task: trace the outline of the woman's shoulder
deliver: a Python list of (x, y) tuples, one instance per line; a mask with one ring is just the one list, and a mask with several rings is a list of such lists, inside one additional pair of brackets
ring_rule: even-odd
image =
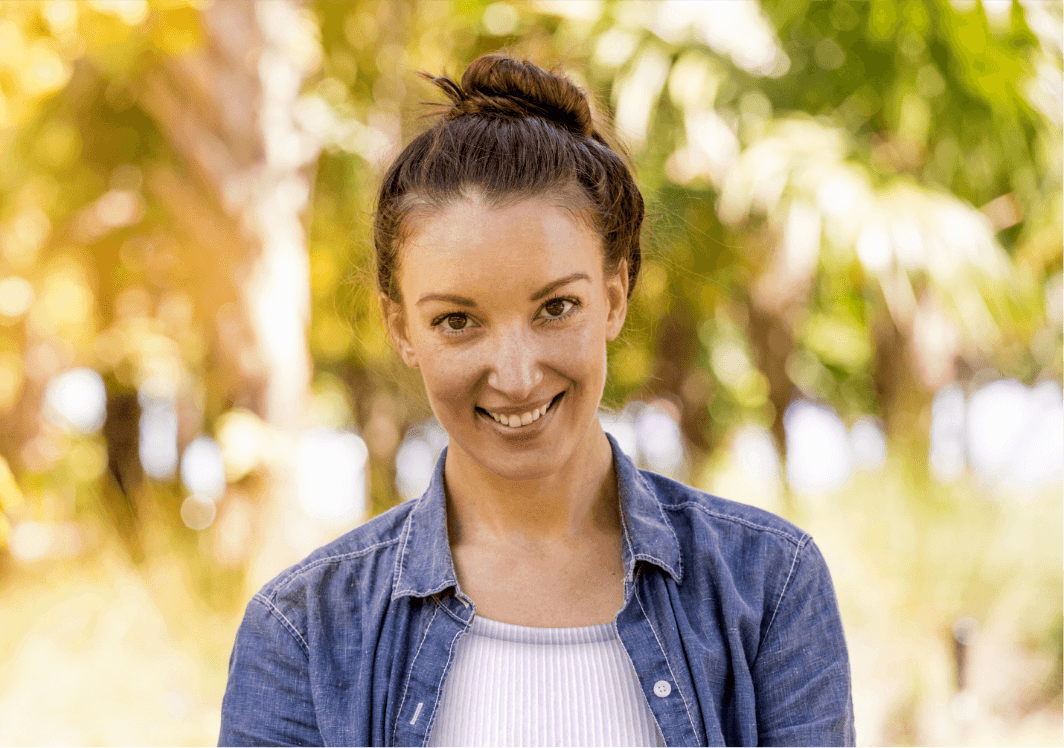
[(699, 592), (709, 585), (731, 599), (742, 599), (750, 610), (775, 610), (787, 589), (798, 584), (831, 584), (826, 563), (811, 535), (787, 520), (765, 509), (720, 497), (651, 472), (639, 471), (648, 489), (653, 493), (676, 538), (685, 578), (704, 581), (682, 586)]
[(754, 536), (768, 542), (779, 542), (786, 546), (800, 548), (810, 542), (811, 536), (787, 520), (765, 509), (720, 497), (659, 474), (640, 469), (639, 474), (646, 482), (665, 512), (673, 517), (673, 521), (693, 522), (723, 531), (741, 530), (747, 540)]
[[(337, 577), (365, 577), (384, 582), (381, 574), (394, 562), (395, 550), (402, 538), (403, 529), (416, 501), (406, 501), (370, 519), (325, 545), (321, 546), (297, 563), (287, 568), (263, 586), (256, 596), (271, 601), (281, 598), (299, 597), (312, 590), (321, 591), (324, 580), (337, 581)], [(349, 579), (346, 584), (356, 581)]]

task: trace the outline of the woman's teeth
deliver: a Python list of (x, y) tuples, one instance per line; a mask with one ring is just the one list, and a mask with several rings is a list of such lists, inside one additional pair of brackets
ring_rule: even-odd
[(552, 401), (532, 411), (524, 413), (520, 415), (509, 415), (494, 413), (490, 411), (486, 411), (493, 419), (501, 424), (512, 428), (516, 428), (530, 424), (542, 417), (548, 410), (553, 401)]

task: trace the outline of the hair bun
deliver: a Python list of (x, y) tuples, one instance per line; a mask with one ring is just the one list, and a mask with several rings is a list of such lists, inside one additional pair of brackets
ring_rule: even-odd
[(547, 71), (530, 62), (517, 60), (500, 54), (489, 54), (477, 58), (466, 70), (459, 85), (446, 78), (430, 78), (454, 103), (449, 119), (464, 115), (484, 114), (518, 118), (532, 116), (540, 117), (563, 127), (578, 136), (592, 137), (594, 129), (589, 103), (583, 91), (565, 77)]

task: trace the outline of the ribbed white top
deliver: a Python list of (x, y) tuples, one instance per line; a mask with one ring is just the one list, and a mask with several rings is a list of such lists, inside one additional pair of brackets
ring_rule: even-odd
[(665, 745), (614, 623), (578, 628), (534, 628), (501, 623), (477, 616), (458, 644), (454, 662), (444, 684), (437, 715), (428, 741), (429, 746), (661, 746)]

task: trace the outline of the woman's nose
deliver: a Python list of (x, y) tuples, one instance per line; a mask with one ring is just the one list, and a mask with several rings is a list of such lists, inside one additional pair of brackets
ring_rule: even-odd
[(488, 385), (511, 399), (519, 402), (528, 398), (542, 380), (543, 374), (539, 362), (539, 353), (537, 345), (530, 335), (523, 332), (510, 331), (502, 333), (492, 343), (492, 362), (487, 381)]

